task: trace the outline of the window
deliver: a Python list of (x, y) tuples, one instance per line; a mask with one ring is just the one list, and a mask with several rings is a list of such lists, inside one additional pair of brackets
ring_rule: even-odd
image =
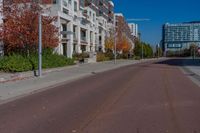
[(69, 0), (68, 3), (71, 4), (72, 4), (72, 0)]
[(95, 14), (93, 14), (93, 20), (95, 23)]
[(69, 11), (67, 9), (63, 8), (63, 13), (68, 14), (69, 14)]
[(68, 4), (66, 0), (63, 0), (63, 5), (66, 7), (68, 7)]
[(74, 2), (74, 11), (77, 12), (78, 8), (77, 2), (75, 0)]
[[(62, 31), (67, 31), (67, 25), (66, 24), (62, 24)], [(65, 34), (63, 34), (63, 38), (66, 38), (68, 36)]]

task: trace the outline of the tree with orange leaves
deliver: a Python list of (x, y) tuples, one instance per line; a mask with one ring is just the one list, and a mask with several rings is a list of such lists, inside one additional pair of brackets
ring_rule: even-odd
[(107, 36), (105, 40), (105, 51), (108, 52), (113, 52), (114, 46), (114, 38), (111, 34), (111, 36)]
[(122, 42), (121, 47), (123, 53), (129, 53), (131, 49), (131, 45), (127, 38), (125, 37), (127, 36), (123, 36), (122, 38)]
[(127, 30), (130, 30), (129, 28), (127, 29), (127, 26), (123, 17), (121, 16), (119, 17), (118, 18), (118, 23), (116, 33), (117, 31), (117, 42), (116, 47), (118, 52), (126, 52), (126, 53), (130, 51), (131, 47), (129, 40), (127, 36), (127, 34), (130, 32)]
[[(33, 2), (30, 0), (12, 0), (12, 2), (5, 2), (3, 7), (2, 8), (4, 18), (4, 22), (1, 26), (0, 34), (1, 36), (1, 41), (2, 39), (4, 43), (5, 53), (7, 54), (11, 52), (17, 52), (22, 53), (27, 55), (30, 52), (36, 52), (38, 47), (38, 16), (42, 11), (41, 7), (40, 7), (39, 3), (35, 2)], [(57, 47), (59, 39), (58, 38), (58, 30), (55, 25), (52, 24), (57, 20), (55, 19), (57, 18), (48, 16), (49, 17), (43, 17), (42, 20), (42, 36), (43, 48), (53, 48)]]

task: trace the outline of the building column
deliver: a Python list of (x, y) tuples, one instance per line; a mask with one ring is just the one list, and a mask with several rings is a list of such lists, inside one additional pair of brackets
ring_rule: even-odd
[(95, 50), (98, 51), (99, 49), (100, 44), (99, 43), (99, 35), (97, 31), (95, 34)]
[(95, 32), (92, 32), (92, 39), (93, 43), (92, 52), (95, 52)]
[(101, 45), (102, 47), (102, 51), (105, 52), (105, 32), (106, 31), (102, 30), (102, 35), (101, 33), (102, 40)]
[(73, 22), (69, 22), (67, 25), (67, 31), (72, 33), (68, 33), (67, 38), (68, 38), (67, 49), (67, 57), (72, 58), (73, 50)]
[(90, 32), (89, 28), (86, 32), (86, 39), (88, 44), (87, 44), (86, 48), (86, 52), (90, 52), (90, 44), (91, 46), (90, 39)]
[(78, 41), (77, 46), (77, 51), (78, 53), (82, 53), (81, 48), (81, 29), (79, 24), (77, 27), (77, 37)]

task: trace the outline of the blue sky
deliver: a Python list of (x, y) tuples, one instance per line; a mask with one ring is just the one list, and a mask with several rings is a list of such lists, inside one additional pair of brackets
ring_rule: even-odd
[(115, 4), (115, 12), (119, 13), (119, 12), (123, 13), (126, 18), (126, 19), (135, 18), (147, 18), (152, 20), (150, 21), (138, 22), (134, 22), (138, 24), (139, 24), (139, 29), (142, 35), (142, 40), (149, 43), (153, 45), (157, 43), (161, 40), (162, 25), (166, 23), (167, 22), (171, 23), (188, 22), (186, 21), (200, 20), (200, 0), (112, 0)]

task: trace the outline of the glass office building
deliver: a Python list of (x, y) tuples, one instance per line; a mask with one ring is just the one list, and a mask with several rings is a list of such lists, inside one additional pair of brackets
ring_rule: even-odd
[(185, 49), (189, 49), (189, 48), (191, 44), (196, 44), (194, 45), (200, 46), (200, 21), (195, 21), (197, 22), (192, 22), (176, 24), (172, 24), (166, 23), (163, 27), (163, 37), (162, 41), (163, 45), (163, 49), (165, 52), (170, 51), (176, 51)]

